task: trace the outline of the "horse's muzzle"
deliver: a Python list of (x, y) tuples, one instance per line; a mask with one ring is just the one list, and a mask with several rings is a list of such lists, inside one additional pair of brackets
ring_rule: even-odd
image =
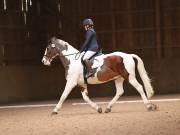
[(48, 66), (52, 63), (44, 57), (43, 56), (42, 62), (44, 65), (48, 65)]

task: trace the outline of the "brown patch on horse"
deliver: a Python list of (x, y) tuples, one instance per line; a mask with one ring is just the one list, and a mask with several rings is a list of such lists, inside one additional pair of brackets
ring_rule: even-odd
[(70, 63), (70, 60), (65, 57), (63, 57), (59, 56), (60, 59), (65, 69), (65, 77), (67, 77)]
[(54, 38), (51, 38), (51, 42), (55, 44), (58, 50), (59, 55), (60, 53), (59, 57), (65, 69), (65, 76), (66, 78), (68, 73), (70, 62), (69, 58), (68, 60), (64, 55), (63, 57), (62, 51), (67, 50), (68, 50), (68, 48), (67, 44), (62, 45), (62, 43), (61, 45), (56, 37), (52, 37)]
[(104, 59), (104, 63), (101, 67), (101, 69), (102, 70), (98, 71), (97, 76), (98, 80), (101, 81), (107, 81), (114, 78), (115, 77), (119, 75), (123, 77), (126, 80), (128, 80), (129, 76), (129, 74), (125, 68), (123, 61), (123, 58), (119, 56), (113, 55), (114, 56), (109, 56), (105, 58)]
[(51, 43), (52, 43), (58, 46), (58, 47), (61, 51), (69, 49), (68, 48), (68, 47), (66, 43), (67, 42), (63, 42), (66, 44), (62, 45), (64, 44), (60, 44), (59, 39), (55, 38), (57, 37), (53, 37), (50, 39)]

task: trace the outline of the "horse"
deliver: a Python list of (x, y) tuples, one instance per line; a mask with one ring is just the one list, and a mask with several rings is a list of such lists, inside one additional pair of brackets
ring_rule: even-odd
[[(42, 59), (42, 64), (50, 66), (55, 57), (58, 56), (63, 65), (65, 69), (66, 84), (63, 92), (61, 96), (59, 101), (53, 110), (51, 114), (58, 114), (58, 112), (61, 108), (63, 103), (74, 87), (77, 86), (79, 87), (83, 98), (85, 102), (86, 102), (99, 113), (102, 113), (102, 108), (100, 107), (94, 102), (89, 98), (88, 94), (87, 85), (90, 84), (101, 84), (110, 81), (114, 80), (116, 89), (116, 93), (112, 100), (108, 104), (105, 110), (105, 114), (111, 112), (112, 106), (119, 98), (124, 92), (123, 86), (123, 82), (126, 81), (130, 83), (139, 93), (147, 110), (153, 111), (157, 109), (157, 105), (151, 103), (149, 99), (153, 96), (154, 92), (150, 79), (145, 69), (144, 64), (141, 58), (137, 55), (133, 54), (129, 54), (121, 52), (113, 52), (108, 54), (104, 54), (94, 57), (94, 63), (91, 67), (95, 69), (95, 74), (87, 79), (87, 84), (85, 81), (83, 71), (84, 68), (81, 59), (83, 57), (83, 53), (81, 53), (71, 45), (67, 42), (62, 40), (55, 37), (52, 37), (49, 41)], [(144, 85), (144, 90), (142, 85), (137, 81), (135, 73), (135, 66), (136, 68), (135, 60), (137, 60), (137, 66), (138, 72), (142, 80)]]

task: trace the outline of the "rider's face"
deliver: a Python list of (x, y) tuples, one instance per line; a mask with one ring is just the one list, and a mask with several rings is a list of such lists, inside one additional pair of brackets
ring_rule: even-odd
[(85, 25), (84, 28), (86, 31), (88, 30), (89, 26), (87, 25)]

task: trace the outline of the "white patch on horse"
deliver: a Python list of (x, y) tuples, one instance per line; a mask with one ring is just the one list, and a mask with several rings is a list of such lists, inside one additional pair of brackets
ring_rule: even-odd
[(57, 40), (59, 43), (60, 44), (64, 46), (67, 44), (68, 44), (68, 43), (62, 40), (58, 39)]
[(47, 47), (45, 50), (44, 56), (47, 55)]
[(97, 68), (103, 65), (104, 60), (103, 60), (105, 56), (103, 53), (102, 55), (95, 57), (94, 61), (93, 62), (92, 68)]
[(44, 63), (44, 65), (50, 65), (50, 61), (46, 59), (48, 58), (44, 57), (47, 55), (47, 48), (46, 48), (43, 59), (42, 58), (42, 63)]

